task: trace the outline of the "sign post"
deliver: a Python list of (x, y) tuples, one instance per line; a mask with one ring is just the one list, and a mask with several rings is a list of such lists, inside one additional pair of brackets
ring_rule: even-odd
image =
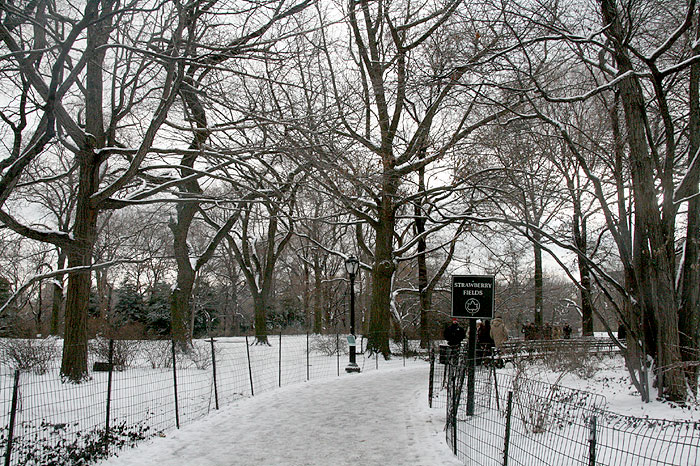
[(474, 415), (474, 408), (475, 368), (477, 331), (476, 324), (477, 319), (492, 319), (494, 310), (495, 286), (495, 276), (461, 275), (452, 275), (452, 317), (469, 319), (468, 346), (467, 350), (468, 368), (467, 391), (467, 415)]

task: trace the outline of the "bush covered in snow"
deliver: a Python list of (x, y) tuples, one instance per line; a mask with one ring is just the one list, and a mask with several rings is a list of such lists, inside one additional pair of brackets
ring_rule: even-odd
[(51, 368), (59, 353), (59, 347), (55, 338), (49, 338), (45, 339), (4, 339), (0, 340), (0, 364), (16, 370), (34, 372), (38, 374), (44, 374)]
[[(140, 353), (141, 342), (136, 340), (114, 340), (112, 359), (113, 367), (117, 370), (123, 370), (131, 365)], [(98, 337), (90, 341), (90, 350), (99, 357), (100, 361), (109, 362), (109, 344), (110, 340), (102, 337)]]

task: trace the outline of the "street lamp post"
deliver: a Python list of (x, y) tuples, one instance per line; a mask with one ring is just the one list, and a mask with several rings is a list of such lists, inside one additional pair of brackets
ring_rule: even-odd
[(355, 328), (355, 302), (354, 283), (355, 277), (359, 270), (359, 260), (352, 255), (345, 260), (345, 267), (350, 279), (350, 336), (348, 337), (349, 347), (349, 364), (345, 369), (347, 373), (360, 372), (360, 369), (356, 362), (356, 351)]

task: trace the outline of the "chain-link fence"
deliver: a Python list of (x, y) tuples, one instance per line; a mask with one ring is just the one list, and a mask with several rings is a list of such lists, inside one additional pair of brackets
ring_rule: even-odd
[[(345, 335), (274, 335), (268, 337), (268, 344), (254, 344), (254, 338), (242, 337), (196, 340), (192, 346), (179, 345), (167, 340), (149, 341), (125, 341), (95, 340), (90, 342), (88, 356), (89, 378), (81, 383), (62, 381), (59, 371), (61, 340), (3, 340), (0, 344), (0, 421), (2, 428), (0, 451), (5, 465), (53, 465), (86, 464), (150, 437), (163, 434), (236, 400), (276, 388), (309, 380), (344, 375), (348, 360)], [(416, 353), (417, 342), (392, 341), (392, 360), (366, 355), (363, 347), (365, 340), (358, 340), (357, 363), (363, 371), (379, 369), (386, 366), (413, 363), (416, 359), (405, 355)]]
[(430, 402), (433, 407), (446, 409), (446, 434), (448, 443), (460, 460), (469, 465), (478, 465), (647, 466), (692, 466), (700, 464), (700, 422), (682, 422), (626, 416), (606, 410), (606, 399), (600, 395), (533, 380), (520, 375), (499, 374), (489, 362), (475, 367), (472, 406), (468, 399), (468, 360), (463, 352), (453, 366), (440, 364), (439, 358), (431, 358)]

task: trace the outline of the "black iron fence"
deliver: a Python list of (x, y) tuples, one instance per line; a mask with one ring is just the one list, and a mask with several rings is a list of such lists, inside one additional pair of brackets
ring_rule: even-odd
[[(275, 335), (269, 337), (269, 344), (253, 344), (253, 339), (245, 337), (198, 340), (183, 350), (171, 341), (91, 341), (89, 348), (89, 378), (81, 383), (62, 381), (59, 372), (61, 342), (57, 340), (1, 340), (0, 345), (0, 456), (6, 465), (42, 465), (85, 464), (107, 456), (147, 438), (175, 429), (231, 402), (279, 387), (315, 379), (344, 375), (348, 361), (347, 350), (348, 344), (343, 335)], [(392, 351), (397, 356), (390, 361), (364, 353), (364, 339), (358, 339), (357, 363), (363, 371), (376, 370), (386, 365), (406, 364), (417, 351), (417, 343), (400, 340), (392, 343)]]
[(690, 466), (700, 464), (700, 422), (682, 422), (626, 416), (606, 410), (606, 398), (595, 394), (498, 372), (489, 364), (476, 367), (473, 407), (468, 406), (465, 377), (469, 363), (463, 352), (452, 367), (442, 365), (431, 357), (430, 406), (446, 408), (446, 431), (447, 441), (457, 457), (466, 464), (479, 465), (646, 466), (659, 465)]
[(513, 357), (531, 359), (540, 359), (545, 357), (553, 352), (563, 352), (573, 354), (587, 354), (600, 356), (620, 353), (621, 348), (615, 341), (609, 338), (597, 338), (587, 337), (585, 338), (559, 339), (539, 340), (511, 339), (507, 341), (502, 345), (501, 350), (502, 357), (509, 359)]

